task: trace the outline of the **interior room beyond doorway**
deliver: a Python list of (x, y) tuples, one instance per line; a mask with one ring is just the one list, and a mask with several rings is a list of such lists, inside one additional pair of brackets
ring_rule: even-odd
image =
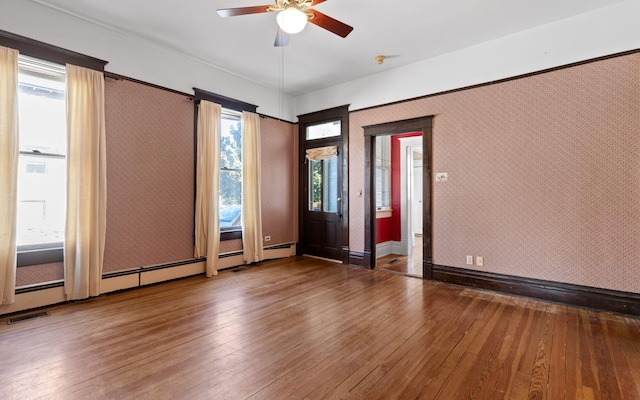
[(423, 278), (422, 253), (422, 185), (422, 169), (423, 165), (422, 132), (416, 132), (387, 136), (381, 136), (376, 139), (375, 191), (376, 199), (376, 268)]

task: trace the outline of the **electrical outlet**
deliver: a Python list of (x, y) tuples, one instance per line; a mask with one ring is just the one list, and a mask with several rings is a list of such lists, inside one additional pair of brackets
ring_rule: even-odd
[(481, 256), (476, 256), (476, 265), (479, 266), (484, 266), (484, 258)]
[(474, 263), (474, 257), (471, 255), (467, 255), (466, 258), (466, 264), (469, 265), (473, 265)]
[(264, 239), (265, 242), (267, 242), (271, 241), (271, 236), (265, 236)]

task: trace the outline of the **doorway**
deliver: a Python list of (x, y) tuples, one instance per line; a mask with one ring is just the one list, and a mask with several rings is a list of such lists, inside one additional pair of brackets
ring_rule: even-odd
[(422, 152), (422, 132), (413, 132), (404, 134), (377, 136), (375, 141), (376, 153), (375, 183), (376, 207), (376, 268), (400, 273), (411, 276), (422, 278), (423, 274), (422, 265)]
[[(376, 241), (377, 237), (375, 160), (376, 156), (376, 141), (379, 137), (417, 132), (422, 134), (422, 152), (418, 156), (419, 160), (415, 160), (413, 150), (405, 153), (407, 165), (407, 173), (415, 178), (419, 177), (420, 173), (415, 173), (414, 165), (421, 170), (421, 190), (414, 185), (413, 190), (417, 190), (420, 195), (415, 201), (407, 201), (407, 208), (418, 207), (421, 211), (422, 236), (414, 235), (414, 224), (407, 221), (403, 227), (406, 231), (408, 242), (421, 243), (421, 258), (419, 262), (423, 279), (432, 279), (432, 185), (431, 181), (432, 161), (432, 124), (433, 116), (419, 118), (363, 127), (365, 138), (365, 243), (365, 266), (372, 269), (376, 267), (377, 253)], [(406, 193), (409, 198), (415, 197), (410, 193)], [(420, 212), (411, 214), (420, 216)]]
[(348, 108), (344, 106), (315, 113), (299, 116), (300, 165), (299, 236), (298, 253), (348, 263), (348, 181), (345, 177), (345, 173), (348, 169)]

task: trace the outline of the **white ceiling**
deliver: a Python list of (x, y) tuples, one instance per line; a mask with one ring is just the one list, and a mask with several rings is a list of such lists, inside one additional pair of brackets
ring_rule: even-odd
[[(120, 32), (134, 36), (269, 87), (283, 89), (288, 95), (297, 96), (433, 57), (617, 3), (624, 0), (418, 0), (393, 1), (373, 0), (329, 0), (316, 6), (317, 10), (354, 27), (354, 31), (346, 38), (341, 38), (310, 23), (301, 33), (292, 36), (288, 47), (276, 49), (273, 45), (277, 28), (274, 12), (221, 19), (215, 9), (273, 4), (270, 0), (186, 0), (174, 1), (142, 0), (33, 0), (39, 3)], [(385, 55), (389, 57), (382, 66), (375, 62), (375, 55)]]

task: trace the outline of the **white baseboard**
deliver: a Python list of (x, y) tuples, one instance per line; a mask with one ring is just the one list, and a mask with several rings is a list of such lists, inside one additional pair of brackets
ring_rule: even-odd
[(290, 247), (272, 248), (268, 248), (264, 250), (264, 256), (265, 260), (283, 258), (294, 256), (296, 255), (296, 245), (291, 243)]
[(392, 254), (392, 247), (391, 243), (393, 242), (387, 241), (389, 242), (385, 242), (377, 244), (376, 245), (376, 257), (378, 258), (386, 256), (390, 254)]
[(140, 275), (140, 286), (143, 286), (186, 277), (196, 275), (203, 274), (205, 271), (205, 261), (195, 263), (176, 266), (168, 268), (156, 269), (148, 270), (142, 269)]
[(398, 242), (392, 242), (392, 252), (391, 254), (403, 255), (404, 256), (408, 255), (408, 249), (407, 242), (408, 241), (405, 240)]
[(14, 313), (27, 310), (65, 302), (66, 300), (66, 296), (64, 292), (64, 286), (49, 288), (40, 290), (17, 294), (15, 302), (9, 305), (0, 305), (0, 315)]
[(386, 256), (391, 254), (402, 255), (408, 255), (407, 249), (407, 245), (406, 241), (388, 241), (386, 242), (380, 243), (376, 245), (376, 257), (378, 258)]
[(217, 265), (217, 269), (220, 270), (240, 266), (244, 264), (243, 255), (244, 254), (239, 254), (228, 257), (220, 258), (218, 261)]
[(139, 274), (130, 274), (132, 275), (127, 275), (105, 278), (102, 279), (100, 288), (101, 290), (101, 294), (104, 294), (116, 291), (134, 288), (140, 286), (140, 279)]

